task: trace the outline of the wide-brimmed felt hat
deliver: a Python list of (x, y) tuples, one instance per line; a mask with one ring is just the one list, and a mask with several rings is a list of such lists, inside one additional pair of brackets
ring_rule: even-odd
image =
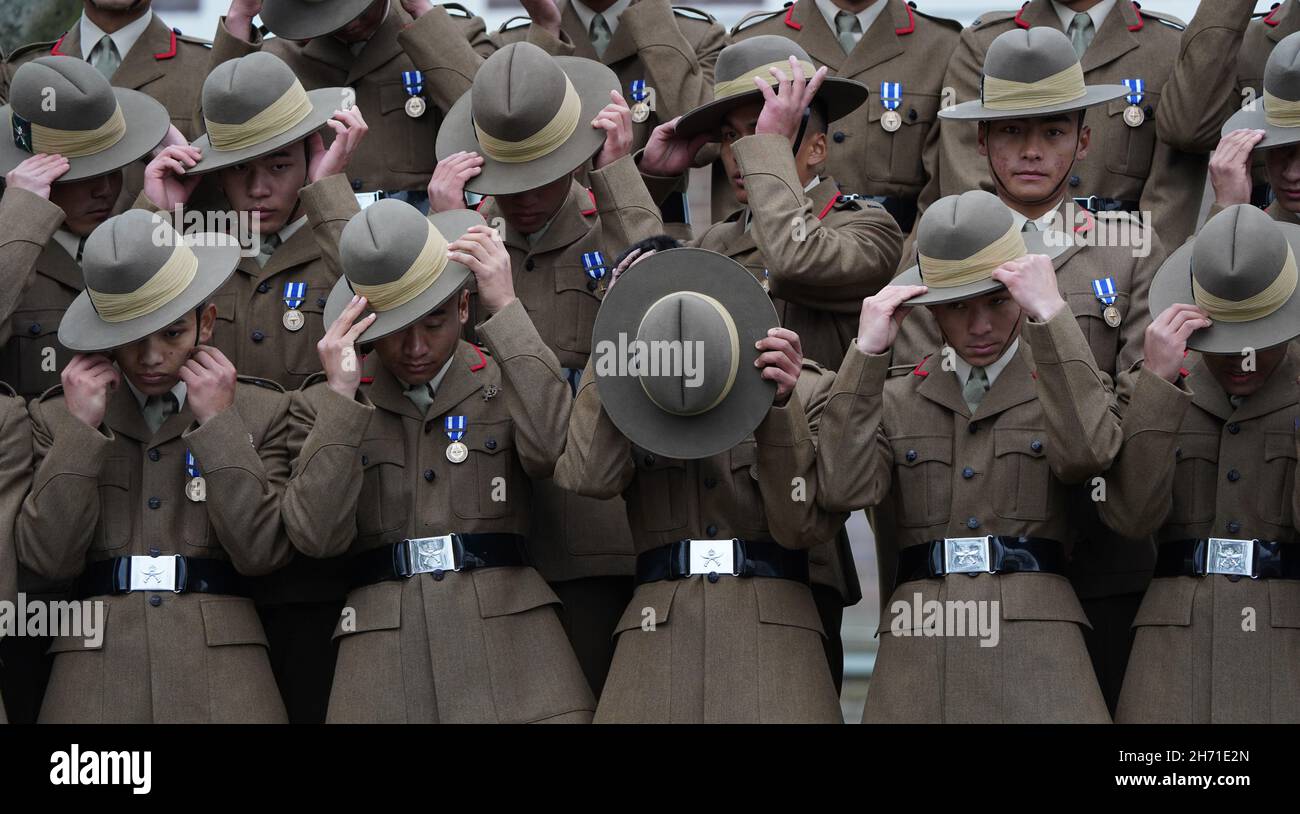
[(1149, 305), (1153, 317), (1176, 303), (1197, 305), (1207, 313), (1214, 324), (1193, 333), (1186, 342), (1189, 349), (1215, 354), (1240, 354), (1247, 348), (1266, 349), (1300, 336), (1300, 298), (1297, 294), (1296, 254), (1300, 251), (1300, 226), (1277, 222), (1256, 207), (1244, 204), (1228, 207), (1210, 219), (1194, 237), (1169, 256), (1157, 272), (1150, 286)]
[(1294, 33), (1280, 40), (1273, 48), (1266, 63), (1263, 80), (1263, 96), (1249, 108), (1237, 111), (1225, 123), (1220, 133), (1224, 136), (1237, 129), (1259, 129), (1265, 131), (1265, 136), (1253, 149), (1266, 149), (1300, 142), (1300, 33)]
[(131, 210), (102, 222), (87, 239), (81, 262), (86, 289), (72, 302), (59, 324), (58, 339), (64, 346), (76, 352), (100, 352), (131, 344), (171, 325), (207, 301), (231, 277), (239, 262), (241, 249), (237, 241), (221, 233), (203, 233), (181, 237), (167, 220), (147, 210)]
[(289, 40), (308, 40), (335, 32), (363, 14), (376, 0), (265, 0), (260, 15), (261, 20), (275, 36)]
[(394, 199), (383, 199), (352, 216), (340, 235), (339, 252), (343, 273), (328, 297), (323, 314), (324, 325), (330, 326), (349, 304), (355, 293), (368, 297), (367, 311), (378, 315), (373, 324), (357, 338), (359, 343), (369, 342), (403, 329), (428, 314), (472, 281), (472, 273), (467, 267), (448, 258), (448, 244), (458, 239), (472, 226), (486, 223), (479, 214), (470, 210), (453, 210), (426, 217), (410, 204)]
[(532, 43), (520, 42), (506, 46), (484, 61), (475, 74), (472, 87), (451, 107), (438, 132), (435, 151), (439, 160), (459, 151), (474, 151), (484, 159), (480, 173), (466, 182), (465, 190), (484, 195), (505, 195), (541, 187), (573, 172), (602, 148), (606, 133), (590, 123), (610, 101), (610, 92), (621, 87), (616, 74), (602, 63), (578, 57), (553, 57)]
[(896, 276), (891, 285), (926, 285), (930, 290), (905, 302), (907, 306), (934, 305), (975, 298), (1004, 288), (1003, 284), (992, 278), (992, 272), (1003, 263), (1030, 254), (1043, 254), (1054, 257), (1062, 253), (1068, 242), (1066, 238), (1049, 242), (1046, 231), (1021, 232), (1017, 227), (1013, 212), (995, 196), (983, 190), (974, 190), (942, 198), (929, 207), (918, 222), (916, 244), (919, 263)]
[(0, 108), (0, 175), (8, 172), (37, 153), (60, 154), (69, 160), (69, 170), (55, 182), (64, 183), (102, 176), (122, 168), (147, 155), (165, 138), (171, 122), (166, 108), (148, 95), (134, 90), (113, 87), (93, 66), (82, 60), (66, 56), (44, 56), (23, 64), (15, 73), (9, 89), (9, 103)]
[[(779, 83), (769, 70), (775, 66), (790, 76), (789, 57), (794, 56), (800, 63), (806, 78), (811, 78), (817, 69), (808, 53), (791, 39), (776, 35), (759, 35), (727, 46), (719, 54), (715, 68), (714, 100), (695, 108), (684, 115), (676, 128), (676, 135), (688, 139), (700, 133), (717, 131), (729, 112), (737, 108), (763, 99), (762, 94), (752, 81), (756, 76), (774, 87)], [(826, 109), (828, 123), (844, 117), (867, 101), (870, 93), (865, 85), (853, 80), (827, 74), (815, 97)]]
[(1130, 91), (1123, 85), (1085, 85), (1082, 68), (1069, 39), (1055, 28), (1040, 26), (1006, 31), (992, 41), (984, 58), (981, 98), (940, 110), (940, 118), (971, 120), (991, 120), (1035, 117), (1080, 110), (1124, 96)]
[(336, 110), (341, 108), (350, 89), (339, 87), (306, 91), (292, 69), (278, 57), (265, 52), (257, 52), (225, 62), (213, 69), (204, 82), (202, 93), (203, 115), (207, 132), (191, 143), (202, 151), (202, 158), (186, 174), (201, 174), (225, 168), (261, 157), (306, 138), (326, 124)]
[[(759, 353), (754, 344), (780, 323), (770, 298), (748, 270), (723, 255), (697, 248), (678, 248), (656, 253), (631, 267), (609, 291), (597, 313), (592, 339), (592, 364), (601, 401), (614, 424), (632, 443), (654, 453), (678, 459), (700, 459), (730, 449), (755, 430), (773, 404), (775, 383), (763, 379), (755, 363)], [(633, 354), (644, 361), (645, 369), (632, 366)]]

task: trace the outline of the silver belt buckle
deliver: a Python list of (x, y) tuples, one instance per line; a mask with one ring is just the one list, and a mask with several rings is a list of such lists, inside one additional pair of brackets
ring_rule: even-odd
[(689, 558), (690, 576), (705, 575), (712, 573), (739, 576), (735, 561), (735, 539), (720, 540), (698, 539), (690, 539), (689, 544)]
[(946, 574), (963, 573), (991, 573), (991, 537), (944, 538), (944, 565)]
[(1223, 538), (1210, 538), (1206, 559), (1206, 573), (1249, 577), (1253, 576), (1253, 560), (1255, 540)]
[(408, 564), (412, 575), (440, 571), (459, 571), (462, 565), (456, 561), (453, 542), (454, 534), (412, 539), (408, 540)]
[(174, 554), (169, 556), (131, 556), (130, 569), (130, 588), (131, 592), (142, 591), (177, 591), (176, 578), (177, 558)]

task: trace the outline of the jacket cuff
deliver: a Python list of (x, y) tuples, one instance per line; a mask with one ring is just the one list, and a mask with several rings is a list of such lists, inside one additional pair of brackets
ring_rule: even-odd
[(598, 214), (602, 216), (620, 209), (626, 209), (639, 204), (649, 204), (655, 208), (647, 209), (657, 218), (659, 214), (657, 207), (645, 187), (631, 155), (622, 157), (601, 169), (592, 170), (589, 174)]
[(16, 242), (29, 242), (36, 245), (45, 246), (66, 218), (62, 208), (31, 192), (11, 186), (5, 190), (0, 202), (0, 223), (20, 225), (21, 229), (15, 234), (0, 242), (0, 246)]
[(348, 399), (324, 384), (322, 397), (315, 401), (315, 415), (310, 433), (320, 445), (338, 445), (358, 447), (365, 435), (376, 408), (358, 392), (359, 398)]
[(770, 447), (793, 447), (804, 441), (811, 441), (811, 434), (802, 405), (797, 393), (792, 391), (787, 402), (784, 406), (773, 405), (755, 431), (754, 436), (757, 443)]
[(632, 157), (642, 181), (654, 202), (658, 206), (662, 204), (668, 196), (682, 187), (685, 176), (660, 176), (647, 173), (640, 169), (640, 162), (644, 152), (644, 148), (636, 151)]
[(223, 469), (236, 468), (256, 473), (264, 472), (261, 460), (237, 408), (233, 404), (202, 425), (185, 431), (182, 436), (189, 446), (201, 470), (207, 474)]
[(1094, 357), (1073, 313), (1067, 304), (1060, 308), (1056, 314), (1044, 324), (1027, 319), (1021, 333), (1032, 349), (1035, 364), (1058, 364), (1068, 361), (1086, 361)]
[(855, 339), (848, 349), (837, 373), (835, 390), (839, 392), (852, 392), (864, 396), (880, 396), (883, 392), (885, 382), (889, 375), (890, 365), (890, 354), (866, 354), (859, 350)]
[[(94, 479), (99, 476), (106, 451), (115, 438), (110, 428), (103, 424), (98, 428), (92, 428), (66, 411), (66, 404), (60, 403), (52, 409), (61, 410), (64, 414), (56, 424), (53, 442), (38, 468), (38, 472), (44, 470), (61, 475), (73, 475)], [(50, 478), (39, 478), (33, 485), (33, 493)]]
[[(1126, 426), (1135, 414), (1140, 418), (1137, 422), (1139, 431), (1154, 431), (1172, 434), (1178, 432), (1192, 399), (1192, 393), (1183, 386), (1172, 383), (1142, 367), (1136, 373), (1136, 382), (1131, 400), (1126, 411), (1124, 422)], [(1126, 429), (1125, 438), (1134, 434), (1131, 430)]]
[(740, 172), (747, 180), (750, 175), (760, 174), (772, 176), (784, 182), (794, 196), (803, 196), (803, 184), (799, 178), (789, 139), (779, 134), (762, 134), (743, 137), (733, 144), (733, 152)]
[(300, 199), (311, 224), (316, 227), (332, 221), (348, 221), (354, 215), (361, 210), (346, 175), (340, 173), (329, 176), (302, 188), (300, 192)]
[(521, 301), (517, 297), (514, 301), (475, 327), (478, 336), (483, 339), (493, 357), (501, 363), (518, 356), (540, 356), (545, 346)]

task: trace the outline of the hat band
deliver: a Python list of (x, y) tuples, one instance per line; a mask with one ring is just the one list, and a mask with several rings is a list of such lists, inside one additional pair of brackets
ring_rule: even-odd
[(1263, 102), (1266, 123), (1272, 126), (1287, 128), (1300, 127), (1300, 101), (1288, 100), (1272, 95), (1266, 88), (1263, 93)]
[(16, 113), (14, 139), (17, 147), (33, 154), (58, 154), (68, 158), (74, 158), (95, 155), (108, 149), (120, 142), (126, 133), (126, 123), (119, 104), (111, 116), (100, 126), (91, 130), (64, 130), (45, 126), (34, 122), (30, 122), (30, 150), (24, 142)]
[(1084, 97), (1087, 91), (1080, 63), (1075, 62), (1062, 71), (1033, 82), (1020, 82), (986, 75), (983, 79), (981, 98), (984, 107), (994, 110), (1021, 110), (1071, 102)]
[(582, 109), (581, 99), (568, 77), (564, 74), (565, 90), (563, 99), (553, 118), (533, 135), (518, 141), (499, 139), (488, 134), (475, 121), (473, 125), (480, 147), (487, 156), (500, 163), (522, 163), (542, 158), (550, 154), (563, 145), (576, 130)]
[[(716, 83), (714, 87), (714, 98), (718, 99), (758, 90), (753, 82), (753, 78), (760, 78), (775, 87), (778, 83), (777, 79), (769, 73), (772, 68), (782, 68), (789, 69), (789, 60), (782, 60), (768, 63), (757, 67), (732, 79)], [(800, 59), (798, 63), (807, 78), (811, 78), (817, 69), (810, 63)]]
[(947, 289), (983, 281), (990, 278), (992, 271), (1004, 263), (1024, 256), (1028, 253), (1021, 233), (1014, 223), (1005, 234), (968, 258), (954, 260), (934, 258), (919, 253), (919, 264), (923, 284), (931, 288)]
[(180, 295), (194, 280), (199, 264), (198, 258), (178, 234), (173, 232), (175, 243), (172, 254), (153, 276), (135, 291), (124, 293), (106, 293), (87, 288), (90, 300), (99, 318), (108, 323), (121, 323), (151, 314)]
[(215, 122), (205, 117), (205, 122), (211, 146), (216, 150), (228, 152), (248, 148), (285, 133), (302, 122), (311, 114), (313, 107), (307, 93), (296, 79), (279, 99), (243, 123), (234, 124)]
[(354, 292), (365, 297), (374, 311), (383, 312), (392, 310), (409, 302), (433, 285), (448, 264), (447, 241), (433, 225), (428, 224), (428, 233), (424, 247), (408, 269), (397, 279), (387, 283), (366, 285), (349, 281)]
[(1256, 294), (1244, 300), (1236, 301), (1220, 298), (1202, 288), (1193, 274), (1192, 285), (1194, 301), (1215, 321), (1231, 323), (1249, 322), (1267, 317), (1277, 311), (1290, 300), (1297, 287), (1298, 277), (1295, 258), (1289, 244), (1286, 259), (1280, 272), (1270, 285)]
[(638, 379), (643, 391), (649, 400), (662, 410), (675, 415), (688, 416), (700, 415), (714, 409), (728, 396), (734, 385), (739, 365), (739, 342), (738, 333), (731, 315), (717, 299), (701, 293), (690, 291), (676, 291), (668, 294), (658, 300), (645, 310), (645, 315), (649, 315), (657, 306), (670, 298), (680, 296), (692, 296), (708, 304), (717, 312), (727, 331), (729, 343), (730, 363), (727, 379), (716, 398), (710, 403), (697, 410), (685, 411), (661, 404), (646, 386), (644, 376)]

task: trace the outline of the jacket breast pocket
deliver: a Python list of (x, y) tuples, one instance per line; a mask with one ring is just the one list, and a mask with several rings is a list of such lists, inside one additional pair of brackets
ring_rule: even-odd
[(16, 313), (12, 319), (12, 337), (6, 352), (7, 357), (4, 374), (8, 382), (19, 394), (30, 397), (39, 395), (60, 382), (60, 372), (74, 354), (59, 343), (57, 335), (63, 312), (52, 310), (34, 310)]
[(946, 523), (950, 512), (952, 490), (951, 479), (952, 443), (951, 436), (901, 436), (890, 440), (894, 454), (896, 486), (894, 491), (898, 496), (899, 524), (906, 527), (924, 527)]
[(239, 300), (238, 294), (232, 291), (215, 295), (209, 301), (216, 306), (217, 314), (213, 329), (212, 344), (221, 349), (235, 361), (239, 361), (236, 355), (240, 340), (237, 320), (238, 316)]
[(512, 475), (515, 467), (513, 421), (508, 419), (503, 421), (470, 423), (462, 440), (468, 448), (467, 461), (453, 467), (452, 480), (455, 491), (453, 506), (457, 516), (466, 519), (497, 518), (509, 515), (510, 499), (514, 490), (520, 486)]
[[(1103, 315), (1105, 305), (1091, 293), (1069, 293), (1065, 298), (1069, 307), (1085, 337), (1099, 369), (1103, 372), (1113, 371), (1118, 354), (1118, 347), (1120, 339), (1120, 327), (1111, 328), (1106, 322)], [(1122, 293), (1117, 295), (1115, 305), (1120, 311), (1122, 319), (1127, 317), (1129, 308), (1128, 295)]]
[[(1146, 178), (1151, 171), (1153, 153), (1156, 145), (1156, 129), (1155, 114), (1159, 100), (1159, 93), (1146, 90), (1141, 106), (1144, 110), (1149, 107), (1152, 112), (1140, 126), (1131, 127), (1123, 121), (1123, 114), (1130, 104), (1123, 96), (1108, 103), (1105, 108), (1108, 134), (1113, 134), (1116, 143), (1106, 145), (1106, 167), (1111, 172), (1136, 178)], [(1107, 196), (1115, 194), (1108, 190), (1088, 190), (1090, 194)]]
[[(887, 131), (879, 124), (885, 112), (878, 93), (879, 85), (871, 89), (871, 96), (866, 103), (868, 110), (866, 134), (857, 134), (866, 149), (856, 153), (865, 164), (868, 178), (877, 181), (919, 186), (924, 180), (922, 153), (927, 134), (936, 121), (939, 105), (938, 95), (904, 93), (896, 111), (901, 117), (901, 126), (893, 132)], [(829, 128), (832, 133), (844, 132), (843, 128), (833, 125)], [(845, 136), (851, 139), (855, 134), (846, 131)], [(859, 193), (865, 190), (851, 190)]]
[(1180, 525), (1205, 523), (1213, 520), (1216, 508), (1218, 462), (1220, 439), (1217, 433), (1180, 433), (1175, 453), (1176, 461), (1172, 494), (1172, 507), (1166, 523)]
[(1290, 431), (1266, 431), (1264, 441), (1264, 465), (1261, 471), (1261, 481), (1257, 492), (1258, 510), (1262, 519), (1271, 524), (1292, 527), (1291, 507), (1294, 495), (1297, 459), (1296, 434)]
[(1051, 473), (1046, 454), (1045, 432), (1038, 429), (994, 428), (994, 510), (1001, 517), (1023, 520), (1047, 520)]
[(752, 533), (763, 531), (766, 527), (765, 515), (762, 498), (759, 489), (756, 454), (756, 443), (752, 440), (746, 440), (731, 449), (728, 453), (731, 484), (735, 496), (736, 512), (736, 527)]
[(100, 506), (99, 519), (94, 537), (93, 549), (100, 551), (110, 551), (123, 547), (130, 539), (132, 519), (130, 492), (130, 464), (127, 458), (107, 458), (104, 463), (98, 477), (98, 490)]
[[(601, 300), (597, 294), (598, 284), (589, 278), (579, 265), (556, 265), (555, 270), (555, 309), (556, 343), (563, 350), (585, 355), (590, 354), (592, 330)], [(612, 258), (606, 258), (606, 262), (612, 262)]]
[(664, 532), (682, 528), (686, 522), (686, 465), (684, 461), (650, 454), (637, 448), (633, 448), (636, 470), (635, 478), (636, 503), (641, 515), (641, 525), (649, 532)]
[(396, 530), (404, 526), (408, 516), (408, 508), (404, 440), (399, 438), (365, 439), (360, 446), (363, 473), (356, 518), (359, 538), (371, 537)]
[(206, 644), (210, 647), (237, 645), (256, 645), (266, 648), (268, 644), (264, 630), (254, 605), (250, 599), (237, 597), (214, 597), (200, 599), (200, 607), (204, 623)]
[(387, 164), (390, 169), (397, 172), (431, 175), (436, 164), (435, 143), (442, 115), (425, 95), (426, 110), (422, 116), (415, 118), (408, 116), (405, 111), (408, 95), (400, 78), (400, 72), (395, 71), (398, 81), (380, 83), (379, 88), (379, 104), (384, 126), (383, 131), (385, 143), (379, 146), (387, 158)]
[[(321, 364), (316, 345), (322, 339), (326, 327), (323, 322), (323, 301), (328, 298), (329, 287), (310, 287), (299, 309), (305, 319), (303, 327), (294, 333), (282, 328), (279, 336), (285, 357), (285, 368), (288, 373), (299, 376), (306, 376), (321, 370)], [(278, 284), (283, 291), (283, 280)], [(280, 308), (284, 308), (283, 301)]]

